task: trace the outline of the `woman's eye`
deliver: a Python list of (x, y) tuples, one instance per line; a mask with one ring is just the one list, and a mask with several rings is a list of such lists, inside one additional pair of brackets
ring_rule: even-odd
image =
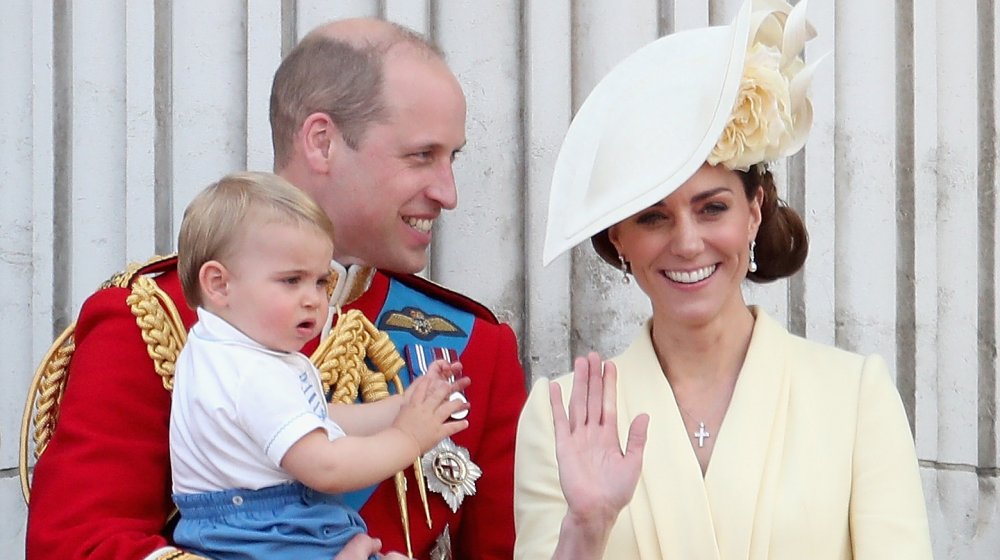
[(637, 218), (636, 222), (641, 225), (648, 225), (657, 223), (663, 219), (665, 219), (663, 215), (657, 212), (651, 212), (649, 213), (642, 214)]
[(287, 284), (291, 285), (295, 285), (299, 283), (299, 278), (297, 277), (287, 277), (282, 280), (282, 281)]
[(717, 214), (727, 211), (728, 207), (725, 203), (710, 203), (705, 205), (703, 211), (708, 214)]

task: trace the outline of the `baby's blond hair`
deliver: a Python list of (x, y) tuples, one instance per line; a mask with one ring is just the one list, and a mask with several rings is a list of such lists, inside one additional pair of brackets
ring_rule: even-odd
[(205, 263), (214, 260), (222, 262), (231, 255), (239, 240), (250, 228), (275, 221), (302, 226), (313, 226), (333, 239), (334, 228), (329, 218), (310, 196), (277, 175), (261, 172), (243, 172), (227, 175), (198, 194), (185, 210), (178, 238), (178, 272), (187, 304), (193, 308), (203, 304), (199, 280), (200, 270)]

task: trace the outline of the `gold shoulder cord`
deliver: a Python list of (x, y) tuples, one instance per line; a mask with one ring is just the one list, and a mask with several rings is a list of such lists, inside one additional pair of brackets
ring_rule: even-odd
[(45, 449), (54, 431), (58, 419), (59, 407), (64, 390), (68, 363), (75, 348), (73, 336), (75, 329), (75, 322), (64, 330), (52, 345), (36, 370), (29, 388), (28, 397), (22, 417), (19, 445), (19, 474), (23, 498), (26, 504), (30, 501), (30, 488), (28, 468), (29, 442), (29, 431), (34, 427), (32, 439), (35, 446), (33, 456), (36, 460)]
[[(44, 452), (57, 424), (61, 400), (65, 387), (68, 365), (75, 349), (74, 335), (76, 322), (64, 329), (51, 346), (33, 375), (22, 417), (19, 445), (19, 475), (23, 497), (26, 504), (30, 502), (30, 481), (28, 464), (29, 452), (29, 442), (34, 442), (34, 450), (31, 454), (36, 460)], [(132, 263), (127, 266), (126, 270), (119, 272), (101, 284), (99, 289), (111, 287), (127, 287), (135, 273), (146, 266), (171, 257), (157, 256), (146, 263)], [(33, 432), (29, 438), (29, 432)]]
[(163, 385), (168, 391), (172, 390), (174, 369), (178, 355), (186, 340), (186, 331), (175, 306), (170, 297), (157, 286), (153, 279), (147, 276), (140, 276), (132, 283), (132, 293), (126, 299), (141, 331), (142, 337), (147, 346), (147, 353), (153, 361), (155, 371), (161, 378)]

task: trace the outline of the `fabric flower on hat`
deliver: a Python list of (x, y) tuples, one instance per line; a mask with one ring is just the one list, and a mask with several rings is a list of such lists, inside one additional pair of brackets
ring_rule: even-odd
[(797, 152), (804, 144), (812, 122), (812, 106), (807, 94), (815, 65), (805, 66), (800, 56), (806, 41), (815, 36), (815, 32), (805, 19), (806, 2), (802, 1), (794, 8), (782, 0), (765, 0), (754, 3), (753, 22), (738, 95), (728, 122), (717, 144), (707, 159), (711, 165), (721, 164), (730, 169), (745, 171), (757, 163), (773, 161)]

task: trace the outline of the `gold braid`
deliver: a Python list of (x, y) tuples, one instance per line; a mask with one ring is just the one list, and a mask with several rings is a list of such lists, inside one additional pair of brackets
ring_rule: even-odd
[(59, 409), (65, 386), (68, 364), (75, 347), (73, 336), (75, 329), (75, 323), (68, 326), (53, 343), (33, 375), (22, 417), (19, 442), (18, 468), (23, 498), (26, 504), (30, 501), (29, 452), (29, 432), (35, 445), (33, 455), (36, 460), (46, 448), (56, 427), (59, 414)]
[[(340, 314), (336, 325), (310, 357), (319, 370), (324, 391), (332, 394), (330, 399), (332, 403), (350, 404), (356, 401), (360, 392), (363, 402), (374, 402), (390, 397), (387, 381), (392, 380), (398, 392), (402, 392), (401, 382), (398, 378), (398, 372), (402, 369), (404, 362), (386, 334), (380, 331), (358, 310), (351, 310)], [(372, 370), (364, 361), (367, 357), (377, 369)]]
[(75, 347), (72, 336), (67, 336), (48, 358), (42, 361), (46, 371), (39, 383), (34, 424), (34, 438), (35, 446), (34, 455), (36, 459), (40, 456), (47, 446), (58, 420), (59, 407), (65, 387), (65, 378), (67, 371), (67, 367)]
[(141, 331), (142, 338), (147, 345), (147, 353), (153, 361), (156, 373), (161, 377), (163, 385), (167, 390), (172, 390), (175, 364), (180, 351), (186, 340), (186, 330), (177, 310), (169, 296), (161, 290), (149, 276), (138, 276), (132, 284), (132, 292), (126, 299)]

